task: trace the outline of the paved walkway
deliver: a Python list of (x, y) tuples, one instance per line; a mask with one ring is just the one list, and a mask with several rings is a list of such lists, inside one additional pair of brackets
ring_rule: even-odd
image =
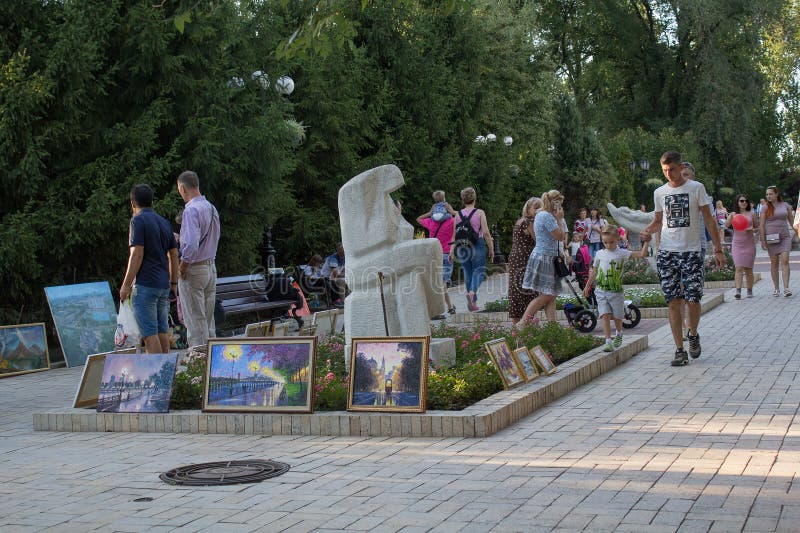
[[(769, 280), (756, 284), (756, 298), (728, 302), (702, 317), (703, 356), (682, 369), (668, 366), (673, 351), (666, 326), (651, 333), (650, 348), (626, 364), (487, 439), (280, 437), (169, 434), (33, 433), (30, 410), (67, 405), (72, 400), (80, 369), (61, 369), (0, 380), (0, 531), (287, 531), (581, 531), (800, 531), (800, 357), (796, 338), (800, 284), (795, 273), (793, 299), (772, 298)], [(291, 472), (259, 484), (213, 488), (175, 488), (159, 482), (158, 473), (189, 463), (265, 457), (290, 463)]]

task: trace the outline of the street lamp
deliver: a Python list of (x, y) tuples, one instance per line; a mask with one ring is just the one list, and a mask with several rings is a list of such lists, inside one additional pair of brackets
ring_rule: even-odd
[[(643, 159), (638, 162), (640, 169), (638, 174), (639, 182), (639, 192), (638, 199), (640, 204), (645, 203), (645, 189), (644, 184), (647, 174), (649, 171), (650, 165), (649, 160)], [(634, 159), (629, 162), (629, 168), (632, 173), (636, 170), (637, 163)]]

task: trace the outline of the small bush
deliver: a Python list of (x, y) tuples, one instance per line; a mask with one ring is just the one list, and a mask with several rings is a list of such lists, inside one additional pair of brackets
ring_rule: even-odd
[(650, 268), (650, 265), (647, 259), (631, 259), (624, 262), (621, 274), (621, 281), (623, 285), (656, 284), (660, 281), (657, 272)]

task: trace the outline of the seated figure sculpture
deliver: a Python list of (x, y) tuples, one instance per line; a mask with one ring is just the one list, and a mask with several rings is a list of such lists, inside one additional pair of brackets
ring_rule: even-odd
[[(609, 214), (613, 217), (617, 225), (625, 228), (630, 239), (633, 238), (637, 241), (640, 232), (653, 221), (654, 215), (654, 211), (648, 212), (644, 212), (637, 210), (633, 210), (625, 206), (617, 207), (612, 203), (607, 204)], [(651, 249), (654, 258), (659, 246), (660, 235), (657, 231), (649, 245)]]
[[(367, 171), (352, 178), (339, 190), (338, 201), (342, 239), (348, 266), (345, 272), (346, 283), (351, 292), (345, 299), (345, 343), (348, 350), (353, 336), (386, 336), (378, 273), (383, 274), (383, 292), (389, 336), (430, 336), (430, 318), (445, 313), (444, 292), (442, 277), (442, 250), (438, 239), (414, 239), (414, 228), (401, 215), (390, 194), (405, 184), (401, 171), (395, 165), (385, 165)], [(346, 352), (347, 362), (350, 354)]]

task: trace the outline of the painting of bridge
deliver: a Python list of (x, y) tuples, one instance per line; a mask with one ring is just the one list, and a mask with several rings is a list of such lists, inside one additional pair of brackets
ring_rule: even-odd
[(273, 338), (269, 339), (209, 339), (203, 406), (203, 411), (274, 412), (311, 412), (313, 408), (312, 387), (316, 349), (316, 337)]
[(132, 413), (164, 413), (169, 411), (169, 407), (177, 361), (178, 353), (164, 354), (141, 354), (108, 354), (105, 358), (97, 403), (97, 412)]

